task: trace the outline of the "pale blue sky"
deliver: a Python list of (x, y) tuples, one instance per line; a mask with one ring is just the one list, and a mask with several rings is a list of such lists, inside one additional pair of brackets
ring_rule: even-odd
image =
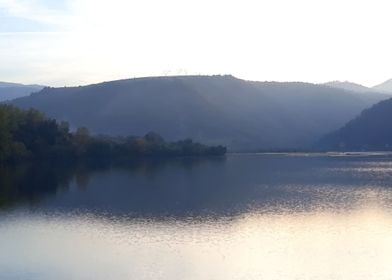
[(232, 74), (243, 79), (262, 80), (323, 82), (333, 80), (349, 80), (371, 86), (392, 77), (392, 40), (390, 34), (392, 5), (386, 0), (363, 1), (359, 0), (296, 0), (243, 0), (239, 1), (201, 0), (113, 0), (109, 1), (91, 0), (0, 0), (0, 80), (27, 83), (37, 83), (56, 86), (85, 84), (106, 80), (155, 75), (188, 74)]

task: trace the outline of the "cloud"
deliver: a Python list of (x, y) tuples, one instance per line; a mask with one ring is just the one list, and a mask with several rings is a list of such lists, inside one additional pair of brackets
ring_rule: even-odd
[(9, 17), (16, 18), (38, 22), (44, 24), (60, 27), (64, 27), (68, 26), (71, 21), (71, 15), (67, 14), (67, 11), (63, 9), (57, 9), (53, 8), (48, 5), (49, 1), (36, 1), (32, 0), (28, 1), (24, 0), (0, 0), (0, 11), (2, 11)]

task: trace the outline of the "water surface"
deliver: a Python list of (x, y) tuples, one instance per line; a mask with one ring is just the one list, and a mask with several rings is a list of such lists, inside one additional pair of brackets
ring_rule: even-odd
[(42, 166), (21, 166), (17, 168), (0, 169), (0, 279), (192, 279), (390, 279), (392, 275), (392, 191), (392, 163), (390, 155), (291, 155), (229, 155), (225, 158), (160, 160), (138, 162), (128, 166), (114, 167), (103, 166), (66, 168)]

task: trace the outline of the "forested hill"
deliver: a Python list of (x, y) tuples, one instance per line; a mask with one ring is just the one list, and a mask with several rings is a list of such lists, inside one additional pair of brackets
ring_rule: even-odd
[(379, 103), (368, 109), (363, 111), (361, 115), (347, 123), (344, 127), (322, 138), (317, 147), (328, 150), (360, 151), (365, 150), (392, 150), (392, 98)]
[(21, 97), (29, 95), (33, 92), (35, 92), (40, 91), (43, 87), (44, 86), (36, 85), (25, 85), (13, 83), (0, 82), (0, 101), (10, 100)]
[(191, 137), (196, 141), (212, 145), (222, 144), (233, 150), (246, 151), (264, 149), (289, 148), (305, 147), (323, 135), (340, 127), (365, 109), (386, 97), (378, 93), (366, 94), (355, 93), (322, 85), (301, 83), (255, 82), (238, 79), (232, 76), (180, 76), (178, 77), (161, 77), (141, 78), (108, 82), (86, 86), (65, 88), (47, 88), (30, 96), (14, 100), (11, 104), (24, 108), (35, 108), (45, 113), (50, 117), (70, 122), (71, 128), (82, 126), (86, 127), (93, 133), (115, 135), (143, 135), (152, 129), (170, 141)]

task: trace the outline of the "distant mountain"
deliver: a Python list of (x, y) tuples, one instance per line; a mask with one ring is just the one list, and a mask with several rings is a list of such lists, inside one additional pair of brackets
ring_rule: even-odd
[(344, 150), (348, 151), (353, 150), (357, 151), (368, 150), (392, 150), (392, 99), (388, 99), (380, 102), (369, 109), (364, 110), (359, 116), (349, 122), (342, 128), (324, 137), (319, 141), (318, 146), (323, 149), (336, 150)]
[(43, 87), (44, 86), (36, 85), (25, 85), (21, 84), (13, 83), (0, 82), (0, 102), (2, 101), (9, 100), (21, 97), (26, 96), (34, 92), (40, 91)]
[(379, 91), (379, 92), (383, 92), (387, 93), (392, 94), (392, 79), (391, 79), (389, 80), (388, 80), (380, 84), (373, 87), (373, 89)]
[(325, 134), (338, 128), (367, 108), (386, 97), (377, 93), (367, 94), (359, 94), (322, 85), (302, 83), (255, 82), (238, 79), (232, 76), (179, 76), (177, 77), (161, 77), (141, 78), (108, 82), (80, 87), (58, 88), (45, 88), (41, 91), (30, 96), (17, 99), (10, 103), (23, 108), (35, 108), (56, 119), (68, 121), (72, 127), (86, 126), (92, 133), (115, 135), (143, 135), (150, 131), (154, 131), (171, 141), (189, 137), (196, 141), (211, 145), (223, 144), (233, 151), (306, 147)]
[(324, 85), (332, 87), (351, 91), (361, 93), (365, 93), (374, 91), (374, 89), (358, 84), (347, 81), (332, 81), (324, 84)]

